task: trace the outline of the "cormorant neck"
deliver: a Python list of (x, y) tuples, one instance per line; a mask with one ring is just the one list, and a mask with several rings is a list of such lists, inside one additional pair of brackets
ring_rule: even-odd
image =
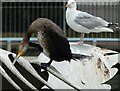
[(28, 32), (24, 35), (23, 40), (20, 45), (19, 48), (18, 55), (20, 55), (20, 56), (24, 54), (26, 51), (28, 47), (30, 38), (32, 34)]
[(24, 35), (23, 42), (28, 43), (29, 43), (30, 38), (32, 34), (28, 33), (27, 33)]

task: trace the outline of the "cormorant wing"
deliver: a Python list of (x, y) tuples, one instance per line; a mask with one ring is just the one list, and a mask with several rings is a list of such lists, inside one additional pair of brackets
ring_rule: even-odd
[(37, 43), (29, 42), (29, 46), (38, 48), (41, 52), (43, 52), (43, 48), (38, 44)]
[(59, 26), (55, 25), (52, 26), (46, 31), (54, 46), (54, 47), (57, 51), (57, 53), (58, 53), (64, 57), (65, 57), (69, 59), (72, 57), (70, 47), (69, 42), (65, 36), (62, 30)]

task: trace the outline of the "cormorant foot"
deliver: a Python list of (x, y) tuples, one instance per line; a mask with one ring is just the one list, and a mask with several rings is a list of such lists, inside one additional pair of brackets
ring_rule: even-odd
[(41, 63), (41, 68), (45, 70), (46, 70), (49, 65), (50, 67), (50, 64), (48, 63)]

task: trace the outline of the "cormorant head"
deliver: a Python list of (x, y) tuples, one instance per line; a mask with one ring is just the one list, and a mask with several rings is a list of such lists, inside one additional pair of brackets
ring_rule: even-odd
[(24, 42), (22, 42), (19, 47), (18, 52), (13, 62), (14, 65), (15, 63), (19, 57), (23, 55), (26, 51), (28, 47), (29, 43), (28, 41), (28, 43)]
[(18, 54), (19, 56), (23, 55), (26, 51), (28, 47), (29, 44), (27, 43), (22, 42), (19, 47)]
[(69, 8), (76, 8), (76, 4), (75, 0), (68, 0), (66, 7)]

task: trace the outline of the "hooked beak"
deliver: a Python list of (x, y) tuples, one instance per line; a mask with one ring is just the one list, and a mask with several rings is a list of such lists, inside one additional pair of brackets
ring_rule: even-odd
[(24, 54), (24, 51), (23, 50), (19, 50), (17, 56), (19, 57)]
[(13, 62), (13, 66), (14, 65), (19, 57), (24, 54), (24, 51), (23, 50), (19, 50), (18, 53), (15, 58)]
[(70, 4), (67, 4), (66, 7), (70, 7)]

